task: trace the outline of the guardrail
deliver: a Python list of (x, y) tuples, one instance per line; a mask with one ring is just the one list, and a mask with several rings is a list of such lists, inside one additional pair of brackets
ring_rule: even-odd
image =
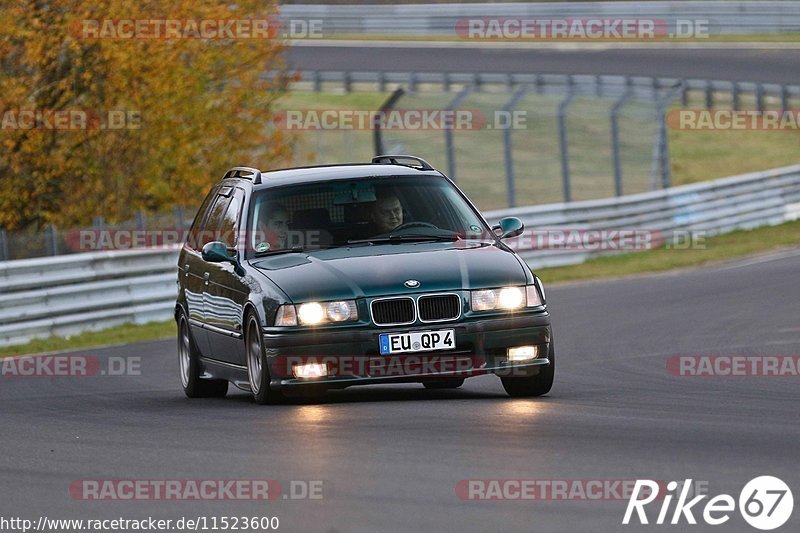
[(339, 34), (456, 36), (456, 23), (467, 18), (577, 19), (644, 18), (661, 20), (672, 27), (679, 20), (708, 20), (711, 34), (773, 33), (784, 31), (797, 31), (800, 26), (800, 3), (789, 1), (673, 1), (663, 2), (550, 2), (424, 4), (322, 5), (294, 4), (280, 6), (280, 17), (284, 22), (293, 19), (313, 19), (322, 21), (321, 33), (324, 37)]
[[(177, 248), (87, 253), (53, 257), (0, 262), (0, 346), (22, 343), (32, 338), (74, 334), (82, 331), (100, 329), (128, 322), (140, 323), (170, 319), (177, 292)], [(524, 207), (485, 212), (485, 216), (492, 224), (504, 216), (516, 216), (522, 219), (530, 231), (540, 229), (612, 230), (617, 229), (645, 229), (666, 235), (675, 230), (703, 231), (712, 234), (776, 224), (800, 218), (800, 165), (644, 193), (607, 199)], [(540, 250), (524, 249), (526, 240), (524, 235), (511, 245), (516, 247), (531, 267), (539, 267), (578, 263), (607, 250)]]
[(102, 329), (125, 323), (143, 323), (168, 319), (171, 314), (177, 292), (177, 247), (172, 249), (93, 252), (53, 257), (0, 262), (0, 346), (24, 343), (31, 339), (55, 335), (68, 336), (85, 331)]
[(602, 236), (594, 240), (588, 250), (581, 241), (578, 246), (537, 250), (530, 247), (537, 242), (531, 235), (543, 230), (575, 230), (581, 233), (617, 230), (649, 230), (656, 242), (662, 239), (667, 242), (687, 232), (703, 232), (709, 236), (741, 229), (750, 229), (761, 226), (778, 224), (800, 218), (800, 165), (787, 167), (615, 198), (497, 210), (484, 213), (488, 221), (493, 224), (502, 217), (515, 216), (521, 219), (529, 229), (512, 244), (532, 268), (582, 263), (592, 256), (615, 251), (605, 249)]

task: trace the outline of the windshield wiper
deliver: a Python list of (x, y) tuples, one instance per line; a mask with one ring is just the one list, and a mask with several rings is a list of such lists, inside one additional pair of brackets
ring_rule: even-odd
[(291, 253), (312, 253), (317, 251), (334, 249), (335, 248), (341, 248), (350, 244), (349, 242), (346, 244), (336, 244), (316, 246), (309, 248), (304, 248), (300, 246), (296, 246), (289, 248), (285, 248), (263, 251), (265, 252), (255, 252), (254, 257), (258, 258), (267, 256)]
[(365, 239), (349, 240), (348, 244), (376, 243), (407, 242), (433, 242), (456, 241), (462, 239), (457, 233), (447, 234), (435, 234), (401, 233), (399, 234), (392, 234)]
[(261, 252), (255, 252), (254, 257), (263, 257), (272, 255), (276, 255), (290, 253), (302, 253), (308, 251), (301, 247), (295, 246), (297, 247), (274, 249)]

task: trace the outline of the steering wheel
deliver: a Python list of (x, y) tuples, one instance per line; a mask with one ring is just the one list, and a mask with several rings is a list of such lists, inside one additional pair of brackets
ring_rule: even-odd
[(436, 225), (426, 222), (418, 221), (411, 221), (413, 222), (408, 222), (400, 225), (393, 229), (392, 232), (405, 229), (417, 227), (424, 227), (428, 228), (439, 229)]

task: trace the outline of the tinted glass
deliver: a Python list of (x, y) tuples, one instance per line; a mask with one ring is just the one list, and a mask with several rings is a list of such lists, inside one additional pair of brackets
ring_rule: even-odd
[(206, 197), (197, 212), (193, 221), (188, 236), (187, 234), (186, 245), (191, 248), (198, 251), (200, 250), (198, 237), (202, 229), (202, 225), (206, 218), (211, 204), (216, 197), (216, 186)]
[(489, 230), (481, 218), (446, 179), (427, 176), (414, 177), (363, 178), (306, 184), (262, 190), (254, 193), (248, 220), (248, 245), (251, 250), (262, 251), (299, 246), (308, 249), (345, 244), (349, 242), (383, 235), (410, 234), (458, 235), (462, 238), (473, 238), (489, 234)]
[(228, 247), (232, 247), (236, 242), (236, 233), (238, 229), (238, 221), (242, 205), (243, 195), (241, 191), (237, 190), (231, 198), (225, 211), (221, 218), (218, 230), (219, 236), (218, 240), (225, 243)]
[(229, 197), (217, 195), (211, 208), (209, 214), (201, 231), (198, 236), (198, 248), (200, 249), (209, 242), (220, 240), (219, 229), (221, 225), (222, 219), (230, 201)]

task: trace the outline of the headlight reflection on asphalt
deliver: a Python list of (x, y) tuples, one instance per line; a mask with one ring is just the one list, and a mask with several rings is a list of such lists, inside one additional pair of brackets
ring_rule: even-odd
[(542, 414), (543, 410), (542, 405), (536, 401), (521, 399), (517, 399), (506, 402), (502, 402), (498, 405), (502, 411), (503, 415), (528, 419), (536, 416)]
[(328, 407), (320, 405), (308, 405), (304, 406), (298, 406), (295, 415), (298, 422), (312, 426), (330, 419), (331, 417), (330, 409)]

